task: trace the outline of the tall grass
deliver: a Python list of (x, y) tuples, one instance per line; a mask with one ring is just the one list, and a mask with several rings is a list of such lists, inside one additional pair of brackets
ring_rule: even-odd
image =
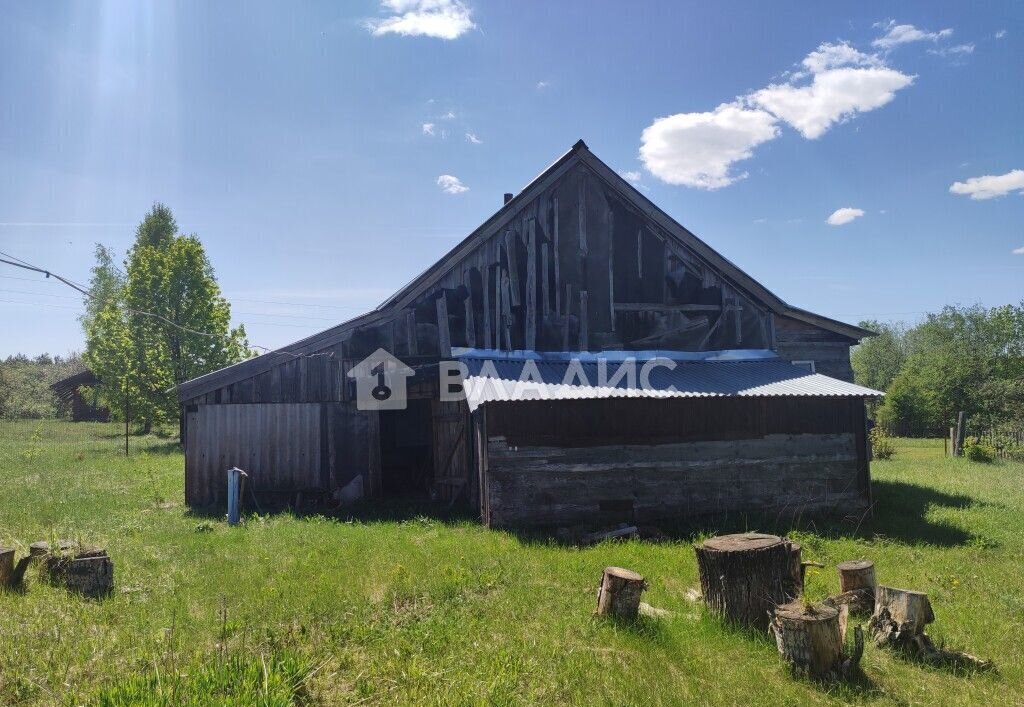
[[(83, 599), (30, 578), (25, 593), (0, 593), (0, 704), (683, 704), (1016, 704), (1024, 683), (1024, 464), (985, 465), (943, 458), (941, 441), (898, 440), (893, 460), (873, 463), (875, 518), (808, 526), (796, 532), (808, 557), (830, 565), (808, 577), (808, 594), (816, 599), (838, 590), (834, 563), (863, 556), (875, 560), (880, 582), (929, 591), (938, 617), (930, 633), (939, 641), (996, 659), (998, 674), (965, 676), (919, 666), (869, 646), (863, 661), (865, 678), (849, 684), (821, 685), (791, 676), (766, 638), (725, 629), (685, 597), (698, 578), (689, 535), (670, 542), (608, 542), (584, 550), (483, 528), (474, 522), (427, 515), (353, 519), (285, 514), (248, 518), (241, 527), (229, 528), (219, 518), (194, 516), (182, 504), (183, 459), (172, 443), (155, 437), (136, 439), (134, 455), (125, 460), (115, 426), (65, 423), (35, 423), (0, 423), (0, 543), (26, 551), (28, 543), (56, 534), (107, 547), (115, 563), (116, 593), (104, 601)], [(601, 568), (614, 564), (632, 568), (648, 577), (647, 602), (674, 612), (670, 618), (622, 626), (592, 616)]]

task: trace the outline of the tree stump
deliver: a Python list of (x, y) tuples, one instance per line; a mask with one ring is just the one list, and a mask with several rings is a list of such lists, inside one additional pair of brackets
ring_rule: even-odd
[(868, 626), (877, 645), (906, 648), (919, 643), (918, 637), (923, 636), (925, 626), (935, 620), (934, 614), (926, 593), (878, 585), (875, 600), (875, 610)]
[(780, 655), (796, 668), (815, 678), (822, 678), (839, 671), (843, 657), (843, 639), (839, 621), (839, 611), (832, 607), (823, 605), (809, 605), (802, 602), (793, 602), (776, 608), (769, 629), (775, 639)]
[(0, 587), (8, 587), (12, 586), (12, 581), (14, 573), (14, 566), (15, 548), (0, 547)]
[(63, 583), (68, 590), (80, 593), (85, 596), (94, 598), (107, 595), (112, 591), (114, 580), (114, 570), (112, 561), (105, 550), (97, 548), (88, 548), (69, 558), (61, 558)]
[(606, 567), (603, 573), (602, 581), (598, 594), (596, 614), (601, 615), (610, 615), (620, 618), (632, 620), (636, 618), (638, 614), (641, 594), (648, 587), (642, 576), (630, 570), (618, 567)]
[(850, 600), (846, 602), (852, 612), (859, 613), (874, 613), (876, 583), (874, 563), (866, 560), (843, 561), (837, 565), (840, 582), (840, 589), (842, 596), (851, 593)]
[(714, 537), (695, 547), (703, 596), (708, 609), (729, 622), (762, 630), (766, 629), (770, 614), (777, 606), (787, 602), (786, 583), (792, 579), (789, 546), (779, 536), (751, 533)]

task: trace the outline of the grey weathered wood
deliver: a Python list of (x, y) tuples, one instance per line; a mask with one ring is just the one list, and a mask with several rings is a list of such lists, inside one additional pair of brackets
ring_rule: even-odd
[(570, 351), (570, 335), (572, 292), (572, 283), (566, 283), (565, 288), (565, 300), (564, 298), (565, 308), (562, 317), (562, 339), (563, 337), (562, 351)]
[(705, 304), (673, 304), (651, 303), (626, 303), (618, 302), (614, 304), (614, 311), (620, 312), (662, 312), (666, 313), (673, 312), (717, 312), (721, 311), (721, 305)]
[(579, 305), (580, 309), (579, 322), (579, 351), (589, 351), (588, 316), (588, 293), (585, 289), (580, 292), (580, 300)]
[(537, 290), (536, 259), (536, 246), (535, 219), (530, 219), (527, 226), (527, 265), (525, 303), (526, 312), (525, 321), (525, 349), (532, 350), (536, 349), (537, 311), (536, 294)]
[(503, 325), (502, 285), (505, 279), (504, 272), (499, 266), (495, 269), (494, 288), (494, 313), (493, 336), (493, 344), (495, 349), (501, 349), (503, 345), (503, 335), (504, 329)]
[(549, 262), (549, 246), (546, 242), (541, 244), (541, 289), (542, 303), (541, 310), (542, 322), (546, 324), (548, 322), (551, 310), (550, 301)]
[(560, 297), (560, 279), (559, 266), (561, 258), (561, 252), (559, 246), (559, 204), (557, 196), (553, 198), (553, 269), (554, 281), (555, 303), (555, 312), (561, 315), (562, 311)]
[(474, 316), (474, 310), (472, 292), (471, 288), (464, 300), (464, 311), (465, 331), (466, 345), (471, 348), (476, 348), (476, 330)]
[(448, 315), (447, 302), (446, 294), (442, 293), (436, 300), (437, 323), (440, 354), (443, 357), (451, 357), (451, 344), (450, 323)]
[(786, 601), (784, 583), (788, 568), (788, 548), (779, 536), (754, 533), (746, 533), (713, 537), (694, 547), (700, 576), (702, 595), (709, 610), (727, 622), (763, 630), (767, 628), (770, 612)]
[(580, 172), (578, 179), (578, 189), (577, 208), (578, 216), (577, 220), (578, 240), (578, 250), (580, 254), (585, 256), (588, 252), (588, 245), (586, 225), (586, 182), (584, 173)]
[(614, 212), (609, 209), (608, 214), (609, 231), (608, 276), (609, 307), (610, 325), (611, 331), (615, 331), (615, 306), (614, 283)]
[(508, 262), (508, 273), (510, 288), (511, 299), (510, 300), (511, 306), (516, 307), (520, 306), (518, 265), (517, 250), (515, 246), (516, 237), (512, 228), (505, 231), (504, 242), (506, 255)]
[(512, 302), (510, 292), (512, 285), (510, 276), (508, 272), (502, 272), (502, 297), (501, 301), (502, 307), (502, 324), (501, 329), (503, 333), (504, 341), (504, 346), (506, 350), (513, 350), (513, 346), (511, 334), (512, 318), (512, 314), (511, 310)]
[(637, 274), (638, 280), (642, 280), (643, 276), (643, 250), (642, 246), (643, 234), (643, 229), (642, 227), (637, 230)]
[(418, 343), (418, 334), (414, 310), (407, 310), (405, 315), (406, 333), (409, 355), (414, 356), (419, 354)]
[(647, 585), (643, 577), (633, 571), (618, 567), (605, 567), (598, 594), (596, 614), (601, 615), (610, 615), (621, 619), (632, 620), (637, 618), (641, 595)]
[(491, 321), (490, 308), (490, 267), (486, 264), (480, 269), (482, 280), (483, 314), (483, 347), (488, 348), (492, 347)]

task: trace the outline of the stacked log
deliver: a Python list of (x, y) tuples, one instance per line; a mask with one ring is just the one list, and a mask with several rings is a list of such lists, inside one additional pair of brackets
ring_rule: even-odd
[(776, 607), (788, 601), (787, 586), (791, 586), (793, 581), (790, 546), (778, 536), (754, 533), (746, 533), (711, 538), (695, 548), (704, 600), (709, 610), (731, 623), (760, 630), (767, 629), (769, 617)]
[(34, 543), (30, 546), (30, 557), (40, 562), (43, 577), (51, 584), (65, 587), (70, 590), (92, 598), (103, 597), (113, 590), (113, 563), (106, 551), (100, 548), (79, 548), (78, 544), (69, 540), (60, 540), (58, 544), (58, 551), (53, 551), (49, 543), (42, 541)]
[(14, 572), (15, 565), (14, 561), (15, 553), (15, 548), (0, 547), (0, 587), (6, 587), (10, 586)]
[(631, 620), (636, 619), (640, 606), (640, 598), (647, 585), (643, 577), (637, 573), (630, 570), (618, 567), (608, 567), (604, 569), (598, 596), (596, 614), (601, 615), (609, 615), (622, 619)]

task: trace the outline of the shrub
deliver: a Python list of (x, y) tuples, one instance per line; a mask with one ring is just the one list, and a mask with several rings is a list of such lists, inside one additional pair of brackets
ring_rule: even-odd
[(883, 427), (877, 425), (870, 430), (870, 438), (872, 454), (875, 459), (889, 459), (895, 455), (896, 451), (895, 446), (891, 438)]
[(964, 450), (964, 454), (966, 458), (972, 461), (986, 463), (990, 463), (994, 461), (996, 457), (996, 451), (994, 447), (975, 438), (971, 438), (965, 441)]

